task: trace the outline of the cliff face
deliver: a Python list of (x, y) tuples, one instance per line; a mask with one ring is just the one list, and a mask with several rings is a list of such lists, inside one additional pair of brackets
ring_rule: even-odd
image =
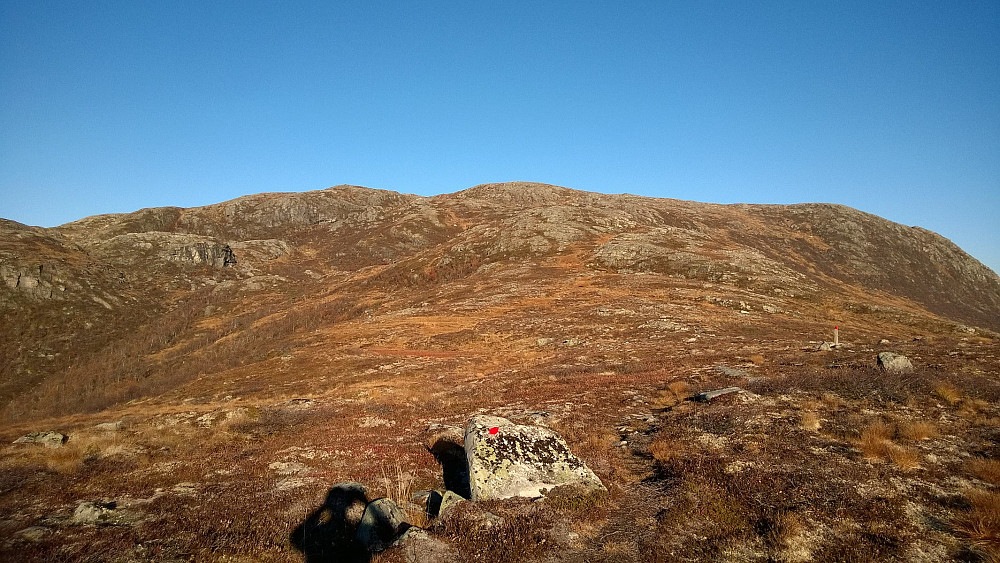
[[(170, 349), (184, 343), (189, 354), (214, 345), (207, 326), (232, 324), (247, 303), (268, 303), (268, 315), (287, 315), (308, 303), (321, 303), (335, 295), (362, 302), (427, 293), (473, 296), (517, 285), (524, 275), (539, 283), (589, 275), (622, 285), (637, 277), (704, 294), (703, 314), (722, 302), (760, 302), (773, 310), (826, 322), (819, 311), (865, 312), (897, 320), (907, 315), (1000, 330), (1000, 277), (946, 239), (924, 229), (903, 226), (847, 207), (822, 204), (784, 206), (726, 205), (581, 192), (555, 186), (514, 182), (476, 186), (465, 191), (428, 198), (350, 186), (303, 193), (258, 194), (199, 208), (155, 208), (127, 214), (93, 216), (49, 230), (0, 221), (0, 312), (5, 328), (0, 340), (3, 357), (0, 398), (5, 402), (30, 392), (67, 369), (103, 358), (126, 343), (145, 377), (167, 368)], [(167, 338), (154, 332), (172, 318), (177, 324)], [(293, 326), (285, 337), (291, 347), (300, 335)]]

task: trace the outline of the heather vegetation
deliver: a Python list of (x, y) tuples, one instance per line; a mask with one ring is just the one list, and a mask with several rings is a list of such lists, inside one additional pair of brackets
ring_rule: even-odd
[[(414, 561), (415, 554), (402, 547), (374, 554), (359, 549), (330, 499), (337, 483), (360, 482), (368, 500), (387, 496), (456, 559), (471, 561), (997, 561), (1000, 557), (1000, 353), (994, 325), (1000, 298), (996, 276), (957, 281), (970, 267), (947, 243), (843, 208), (722, 206), (588, 194), (558, 188), (491, 185), (429, 200), (349, 187), (299, 195), (270, 194), (202, 209), (174, 209), (91, 219), (31, 235), (49, 242), (22, 247), (9, 235), (0, 258), (24, 277), (35, 253), (59, 247), (59, 267), (31, 287), (0, 285), (5, 401), (0, 439), (0, 558), (9, 560)], [(455, 483), (430, 438), (481, 413), (556, 431), (607, 488), (591, 495), (556, 490), (541, 500), (519, 498), (458, 504), (447, 519), (430, 513), (420, 500)], [(874, 239), (885, 228), (885, 248), (866, 255), (827, 222), (830, 216), (852, 218)], [(932, 271), (913, 250), (923, 244), (935, 247), (942, 274), (920, 293), (891, 280)], [(912, 367), (895, 371), (876, 365), (878, 352), (905, 354)], [(215, 264), (212, 237), (236, 251), (237, 264)], [(50, 444), (13, 441), (41, 430), (68, 436)], [(123, 236), (146, 229), (171, 235)], [(129, 255), (134, 242), (152, 245)]]

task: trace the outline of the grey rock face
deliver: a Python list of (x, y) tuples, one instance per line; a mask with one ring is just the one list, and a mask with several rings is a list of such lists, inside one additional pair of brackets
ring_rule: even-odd
[(29, 434), (16, 439), (13, 443), (35, 443), (40, 444), (50, 448), (57, 448), (62, 446), (69, 437), (53, 431), (44, 431)]
[(504, 418), (481, 415), (472, 418), (468, 424), (465, 436), (465, 450), (469, 466), (471, 495), (473, 501), (477, 501), (515, 497), (537, 497), (558, 486), (576, 484), (591, 490), (605, 490), (603, 484), (586, 464), (572, 453), (563, 439), (550, 429), (536, 426), (517, 425)]
[(386, 498), (380, 498), (368, 503), (357, 529), (356, 540), (369, 551), (374, 553), (383, 551), (389, 547), (404, 530), (405, 512), (391, 500)]
[(887, 372), (894, 373), (905, 373), (913, 371), (914, 367), (912, 363), (906, 356), (890, 352), (882, 352), (877, 355), (877, 364), (879, 368)]

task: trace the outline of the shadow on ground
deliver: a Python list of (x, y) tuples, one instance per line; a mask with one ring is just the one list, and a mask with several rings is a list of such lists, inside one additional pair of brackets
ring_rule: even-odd
[(291, 544), (304, 555), (305, 563), (367, 563), (371, 561), (371, 555), (355, 538), (357, 526), (368, 500), (364, 488), (358, 483), (342, 483), (330, 489), (324, 503), (307, 517), (292, 533), (290, 537)]
[(466, 499), (471, 499), (471, 490), (468, 463), (463, 445), (448, 439), (438, 439), (429, 449), (442, 468), (444, 484), (446, 489), (454, 492)]

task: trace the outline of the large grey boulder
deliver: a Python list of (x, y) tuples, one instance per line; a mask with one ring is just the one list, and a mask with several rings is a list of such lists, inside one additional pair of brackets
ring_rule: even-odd
[(586, 464), (572, 453), (563, 439), (551, 429), (529, 425), (517, 425), (501, 417), (478, 415), (469, 420), (464, 439), (465, 450), (469, 468), (471, 496), (473, 501), (519, 497), (539, 497), (549, 490), (563, 485), (577, 485), (588, 490), (605, 490), (603, 484)]
[(396, 503), (387, 498), (380, 498), (368, 503), (357, 529), (356, 540), (368, 551), (374, 553), (384, 551), (406, 530), (405, 513)]
[(28, 443), (35, 443), (40, 444), (50, 448), (57, 448), (62, 446), (68, 438), (63, 434), (51, 431), (45, 431), (43, 432), (37, 432), (26, 435), (19, 438), (14, 441), (15, 444)]
[(889, 352), (882, 352), (877, 355), (877, 366), (884, 371), (891, 373), (907, 373), (913, 371), (914, 368), (912, 363), (906, 356)]

